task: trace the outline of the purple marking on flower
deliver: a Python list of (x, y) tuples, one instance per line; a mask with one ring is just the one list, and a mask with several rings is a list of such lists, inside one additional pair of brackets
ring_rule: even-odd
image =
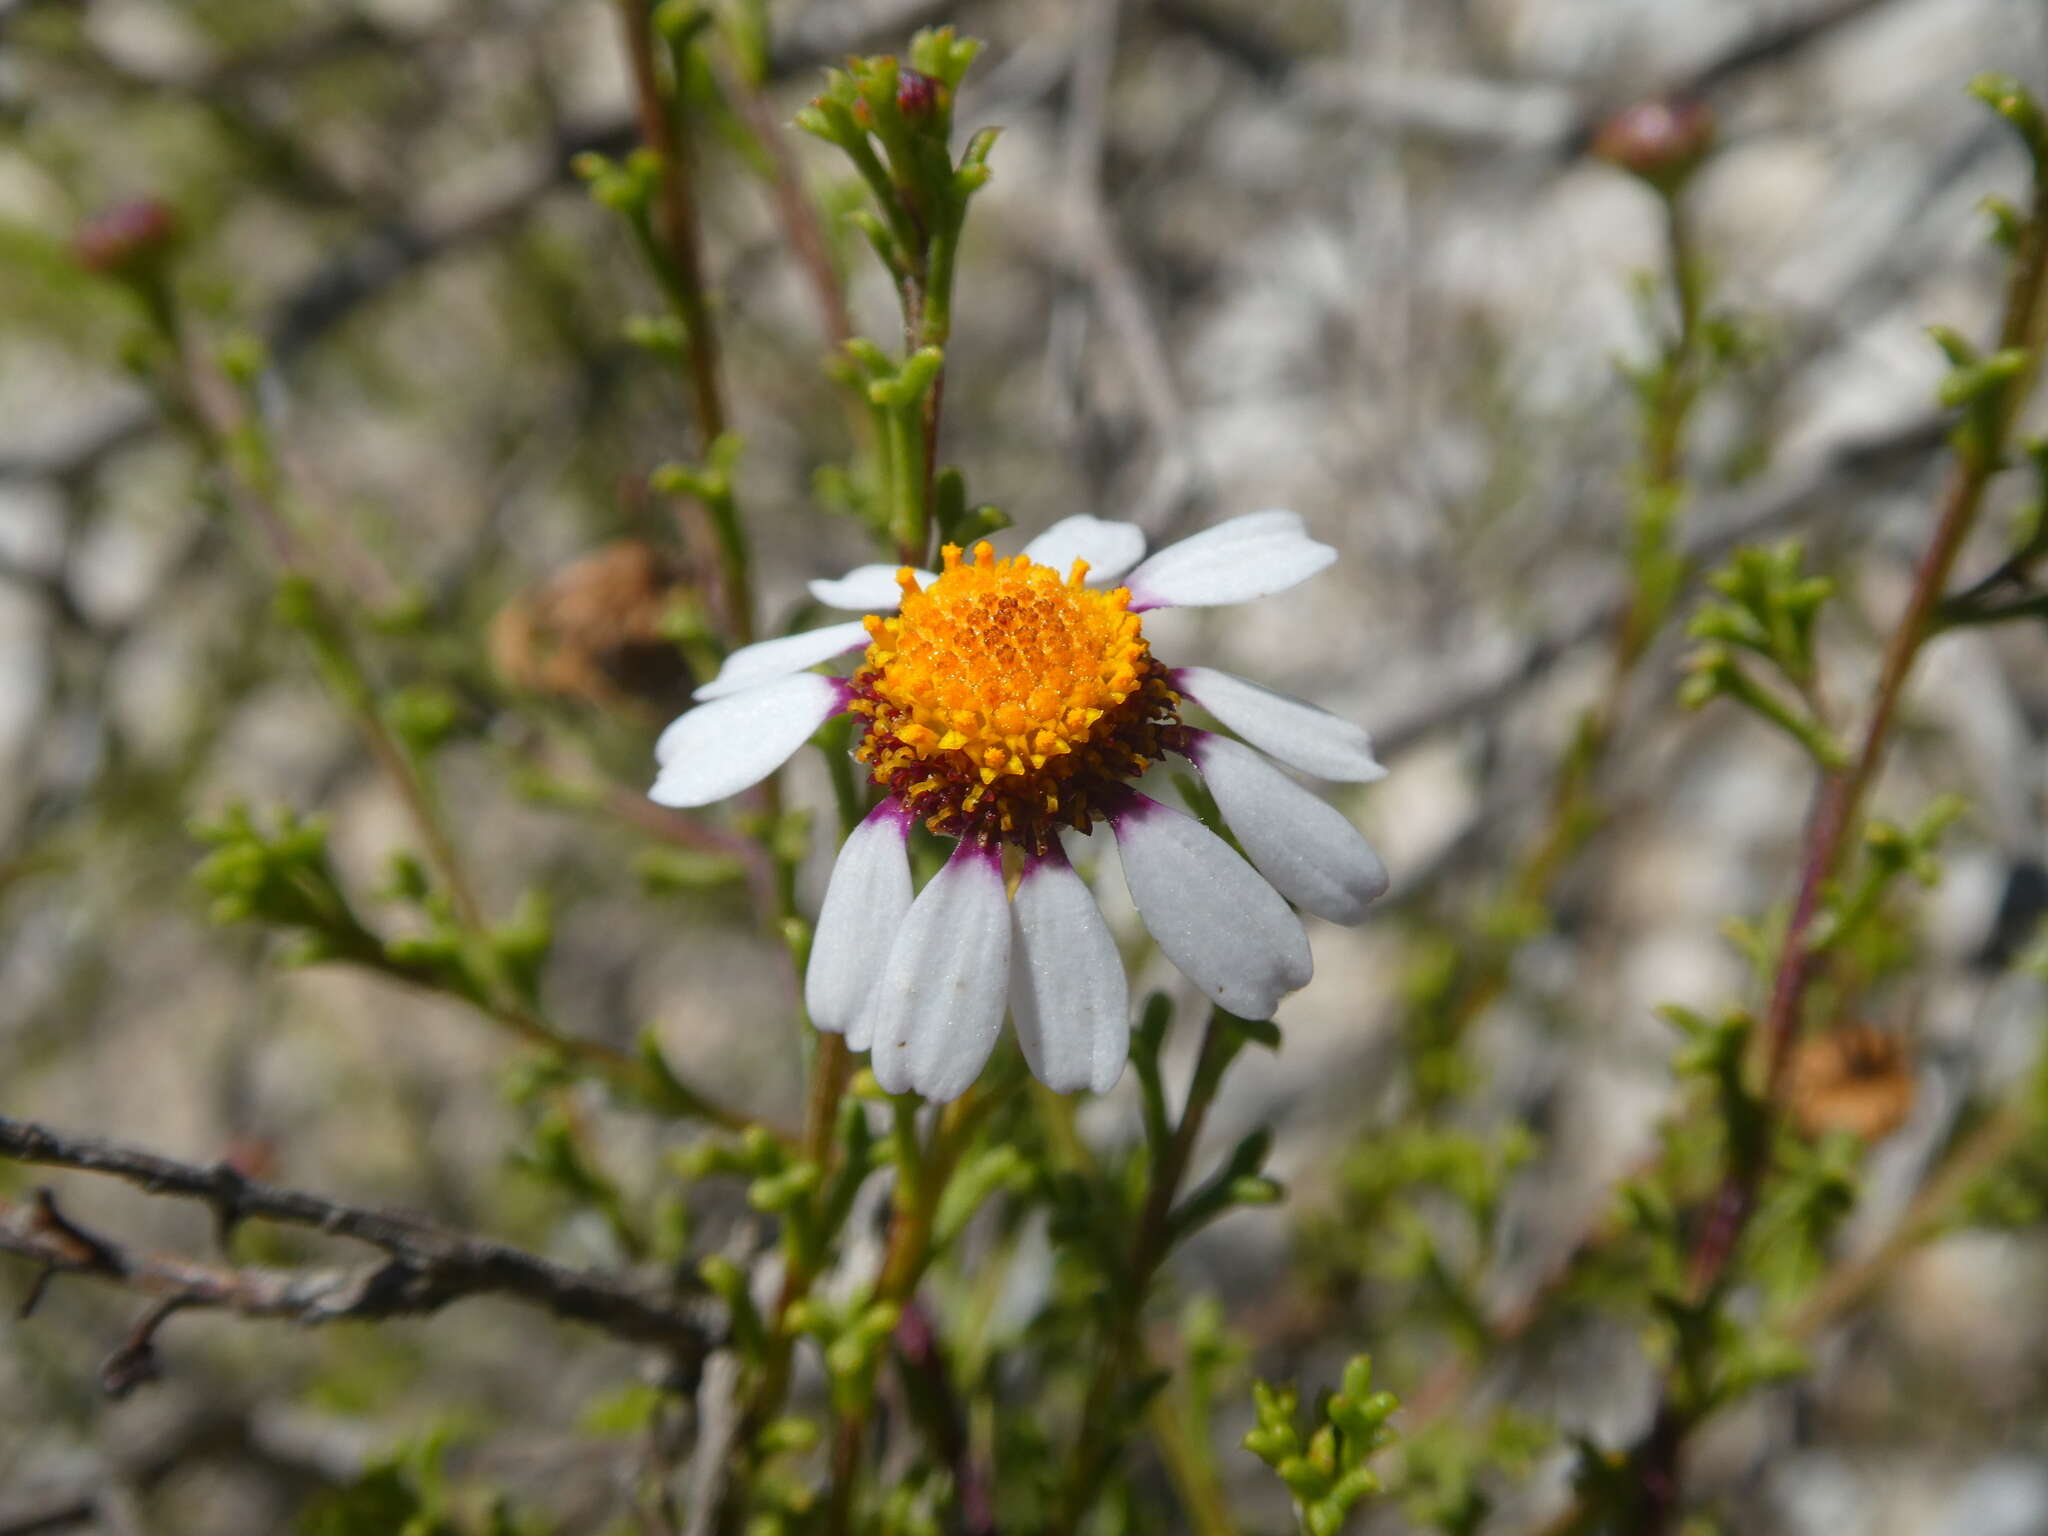
[(907, 839), (911, 830), (912, 818), (908, 810), (894, 796), (884, 796), (863, 818), (863, 824), (887, 821), (894, 823), (900, 835)]
[(1155, 814), (1169, 812), (1170, 808), (1129, 787), (1122, 787), (1112, 794), (1103, 797), (1102, 816), (1115, 829), (1127, 821), (1134, 822), (1145, 820)]
[(977, 860), (1000, 881), (1003, 877), (1003, 854), (1001, 845), (993, 843), (986, 845), (964, 838), (956, 844), (955, 851), (949, 862), (959, 862), (967, 860)]
[(1068, 862), (1063, 846), (1055, 839), (1041, 854), (1025, 850), (1019, 880), (1020, 884), (1042, 876), (1048, 871), (1068, 867)]

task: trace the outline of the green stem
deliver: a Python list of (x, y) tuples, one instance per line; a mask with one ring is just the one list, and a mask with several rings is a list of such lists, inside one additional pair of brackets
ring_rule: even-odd
[(653, 49), (651, 6), (647, 0), (618, 0), (642, 139), (659, 163), (658, 198), (665, 258), (674, 280), (668, 287), (686, 331), (688, 376), (705, 447), (726, 431), (728, 419), (720, 377), (718, 338), (704, 286), (697, 207), (690, 163), (661, 83)]
[(929, 487), (924, 467), (931, 428), (925, 421), (926, 412), (935, 408), (936, 381), (921, 403), (907, 407), (891, 407), (885, 411), (889, 481), (893, 504), (890, 527), (900, 557), (906, 564), (921, 565), (927, 563), (930, 538), (928, 515)]
[[(892, 1101), (899, 1170), (894, 1217), (874, 1300), (901, 1305), (910, 1299), (933, 1256), (931, 1244), (933, 1224), (942, 1197), (976, 1124), (992, 1105), (988, 1097), (975, 1087), (939, 1111), (928, 1148), (917, 1147), (914, 1103), (902, 1097)], [(846, 1536), (850, 1532), (864, 1444), (873, 1405), (872, 1380), (856, 1409), (842, 1417), (835, 1433), (831, 1483), (823, 1524), (824, 1536)]]
[(1171, 1209), (1222, 1076), (1240, 1043), (1231, 1017), (1220, 1010), (1211, 1010), (1185, 1106), (1173, 1135), (1157, 1155), (1113, 1315), (1084, 1404), (1080, 1428), (1070, 1456), (1070, 1475), (1058, 1499), (1047, 1536), (1074, 1536), (1123, 1442), (1110, 1419), (1120, 1389), (1143, 1364), (1144, 1350), (1140, 1334), (1144, 1304), (1157, 1271), (1167, 1252)]

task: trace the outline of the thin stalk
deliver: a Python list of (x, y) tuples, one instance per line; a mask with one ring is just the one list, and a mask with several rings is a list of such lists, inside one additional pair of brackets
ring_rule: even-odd
[[(1546, 909), (1551, 892), (1599, 825), (1593, 789), (1600, 770), (1610, 755), (1630, 686), (1668, 611), (1668, 595), (1639, 579), (1648, 562), (1669, 549), (1684, 486), (1684, 450), (1699, 385), (1703, 284), (1699, 256), (1680, 188), (1661, 196), (1666, 236), (1666, 276), (1676, 317), (1676, 328), (1665, 343), (1657, 389), (1646, 409), (1633, 529), (1643, 563), (1636, 586), (1613, 628), (1607, 680), (1600, 697), (1582, 716), (1553, 783), (1543, 824), (1507, 883), (1506, 900), (1516, 913)], [(1508, 982), (1519, 941), (1507, 938), (1480, 948), (1447, 1003), (1446, 1036), (1457, 1039), (1500, 997)], [(1426, 1099), (1438, 1091), (1423, 1087)]]
[(618, 0), (642, 141), (659, 161), (658, 212), (662, 237), (675, 280), (672, 291), (687, 333), (687, 371), (704, 448), (727, 429), (728, 417), (720, 377), (718, 337), (705, 291), (692, 167), (662, 86), (654, 51), (652, 7), (648, 0)]
[[(875, 1298), (877, 1302), (907, 1305), (931, 1260), (932, 1225), (946, 1187), (981, 1115), (991, 1106), (987, 1095), (972, 1087), (939, 1112), (928, 1146), (916, 1157), (914, 1178), (899, 1178), (896, 1205)], [(831, 1483), (822, 1527), (827, 1536), (848, 1536), (872, 1403), (871, 1395), (857, 1412), (842, 1417), (834, 1434)], [(905, 1129), (899, 1109), (898, 1132)]]
[[(648, 253), (685, 333), (685, 371), (705, 456), (728, 429), (729, 415), (722, 379), (720, 342), (704, 276), (699, 213), (689, 146), (677, 125), (681, 106), (664, 90), (655, 53), (650, 0), (618, 0), (642, 141), (657, 161), (656, 236)], [(730, 494), (705, 499), (719, 551), (725, 614), (734, 643), (744, 645), (755, 637), (750, 549), (744, 524)]]
[(1155, 1396), (1146, 1411), (1146, 1428), (1197, 1536), (1236, 1536), (1237, 1529), (1206, 1444), (1188, 1430), (1172, 1400), (1163, 1392)]
[[(282, 489), (271, 447), (237, 387), (202, 358), (168, 301), (151, 309), (171, 356), (172, 417), (183, 425), (204, 457), (218, 468), (227, 497), (264, 540), (281, 579), (293, 582), (308, 606), (303, 628), (322, 681), (358, 731), (379, 771), (399, 798), (448, 897), (451, 910), (497, 994), (480, 1002), (480, 1011), (519, 1039), (599, 1076), (629, 1096), (668, 1112), (695, 1115), (733, 1131), (758, 1123), (666, 1075), (658, 1078), (635, 1056), (604, 1043), (568, 1035), (552, 1026), (506, 986), (493, 961), (489, 927), (473, 881), (428, 781), (382, 715), (366, 668), (341, 613), (318, 580), (280, 503)], [(365, 963), (416, 986), (420, 979), (384, 962), (381, 954)]]
[(1120, 1441), (1109, 1421), (1119, 1390), (1143, 1363), (1142, 1307), (1168, 1247), (1168, 1219), (1227, 1062), (1234, 1051), (1230, 1024), (1220, 1011), (1211, 1010), (1185, 1107), (1174, 1133), (1157, 1156), (1113, 1315), (1085, 1401), (1080, 1428), (1070, 1458), (1071, 1473), (1057, 1501), (1047, 1536), (1073, 1536), (1088, 1511)]
[[(1847, 768), (1822, 775), (1808, 822), (1797, 894), (1775, 968), (1762, 1028), (1767, 1057), (1763, 1112), (1773, 1115), (1783, 1092), (1819, 954), (1813, 931), (1823, 909), (1823, 894), (1843, 856), (1867, 793), (1884, 764), (1901, 698), (1923, 645), (1938, 628), (1935, 622), (1959, 552), (1976, 522), (1989, 483), (2003, 464), (2005, 442), (2038, 374), (2043, 285), (2048, 272), (2048, 177), (2038, 177), (2031, 216), (2010, 278), (1999, 336), (1999, 350), (2025, 350), (2026, 366), (2002, 393), (1987, 441), (1959, 456), (1941, 501), (1929, 546), (1917, 566), (1908, 602), (1886, 645), (1859, 746)], [(1744, 1231), (1755, 1212), (1767, 1167), (1768, 1123), (1750, 1153), (1731, 1147), (1730, 1163), (1686, 1265), (1690, 1295), (1702, 1302), (1724, 1285)], [(1686, 1427), (1679, 1419), (1669, 1381), (1650, 1436), (1637, 1455), (1645, 1495), (1635, 1529), (1647, 1536), (1665, 1531), (1676, 1516), (1679, 1495), (1677, 1465)]]
[(756, 637), (750, 544), (735, 498), (729, 493), (709, 498), (704, 503), (718, 549), (723, 613), (732, 639), (737, 646), (751, 643)]
[[(2002, 445), (2038, 374), (2042, 290), (2048, 267), (2048, 178), (2040, 186), (2025, 248), (2015, 266), (1999, 338), (2000, 350), (2026, 349), (2028, 363), (2003, 396), (1993, 442), (1981, 452), (1959, 458), (1944, 494), (1932, 539), (1917, 569), (1907, 605), (1887, 642), (1861, 742), (1847, 769), (1823, 777), (1808, 825), (1798, 891), (1774, 976), (1763, 1028), (1768, 1052), (1766, 1099), (1774, 1106), (1779, 1099), (1798, 1032), (1801, 1004), (1816, 967), (1813, 928), (1822, 908), (1822, 894), (1840, 859), (1864, 798), (1882, 766), (1890, 744), (1898, 705), (1923, 645), (1935, 631), (1935, 617), (1959, 553), (1979, 515), (1987, 487), (2002, 464)], [(1719, 1281), (1754, 1204), (1761, 1167), (1730, 1174), (1723, 1220), (1710, 1223), (1692, 1257), (1691, 1276), (1697, 1296)]]

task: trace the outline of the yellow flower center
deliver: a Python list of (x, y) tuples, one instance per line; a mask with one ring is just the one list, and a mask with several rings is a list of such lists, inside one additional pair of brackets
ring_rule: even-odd
[(964, 564), (958, 546), (944, 548), (942, 574), (926, 590), (908, 567), (898, 574), (905, 595), (897, 616), (867, 618), (871, 643), (852, 683), (851, 709), (868, 723), (856, 755), (881, 783), (937, 833), (1014, 843), (1042, 853), (1059, 825), (1087, 829), (1114, 794), (1178, 741), (1177, 698), (1143, 636), (1126, 588), (1102, 593), (1085, 587), (1086, 562), (1077, 560), (1068, 576), (1021, 556), (999, 560), (984, 542)]

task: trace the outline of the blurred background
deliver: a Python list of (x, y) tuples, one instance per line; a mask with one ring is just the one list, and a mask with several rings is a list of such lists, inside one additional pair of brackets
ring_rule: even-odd
[[(1210, 1137), (1273, 1125), (1288, 1204), (1231, 1218), (1184, 1255), (1177, 1283), (1221, 1306), (1217, 1462), (1253, 1529), (1282, 1529), (1286, 1505), (1238, 1440), (1246, 1370), (1324, 1383), (1361, 1348), (1406, 1400), (1440, 1386), (1441, 1336), (1387, 1326), (1373, 1127), (1403, 1109), (1404, 1018), (1420, 956), (1461, 933), (1539, 828), (1574, 722), (1607, 680), (1640, 432), (1627, 368), (1654, 355), (1666, 227), (1646, 186), (1589, 151), (1600, 124), (1631, 100), (1677, 91), (1711, 109), (1717, 145), (1687, 194), (1698, 255), (1736, 360), (1694, 416), (1680, 542), (1707, 560), (1741, 539), (1799, 535), (1843, 584), (1827, 633), (1844, 699), (1859, 698), (1926, 532), (1942, 457), (1933, 322), (1984, 335), (2001, 282), (1978, 202), (2023, 188), (2025, 156), (1963, 89), (1989, 67), (2048, 84), (2048, 15), (2034, 0), (819, 0), (776, 5), (768, 121), (787, 125), (832, 61), (946, 21), (989, 41), (958, 99), (960, 128), (1002, 125), (959, 275), (942, 453), (1027, 534), (1076, 511), (1138, 520), (1157, 542), (1255, 507), (1293, 506), (1343, 559), (1298, 595), (1221, 616), (1162, 615), (1162, 653), (1238, 669), (1368, 724), (1392, 776), (1344, 801), (1386, 856), (1395, 890), (1363, 930), (1312, 925), (1319, 977), (1281, 1010), (1286, 1048), (1234, 1073)], [(443, 792), (491, 914), (545, 885), (557, 925), (544, 996), (563, 1027), (625, 1046), (650, 1026), (681, 1071), (772, 1120), (798, 1118), (804, 1070), (783, 949), (757, 931), (741, 873), (639, 806), (655, 735), (690, 685), (661, 617), (705, 570), (646, 474), (694, 450), (676, 370), (625, 334), (657, 300), (616, 220), (589, 200), (570, 162), (635, 142), (617, 15), (597, 0), (0, 0), (0, 1110), (498, 1234), (577, 1263), (618, 1264), (617, 1235), (521, 1164), (529, 1112), (506, 1086), (512, 1045), (464, 1009), (343, 968), (282, 969), (260, 934), (209, 923), (193, 824), (241, 801), (327, 815), (342, 874), (372, 907), (405, 815), (271, 607), (265, 554), (121, 363), (126, 301), (78, 265), (80, 227), (140, 198), (175, 209), (182, 292), (215, 340), (260, 335), (274, 360), (261, 394), (322, 569), (378, 632), (384, 680), (444, 713)], [(631, 1350), (488, 1302), (425, 1321), (318, 1331), (195, 1317), (165, 1334), (165, 1381), (110, 1403), (94, 1375), (137, 1304), (75, 1284), (0, 1329), (0, 1530), (270, 1531), (402, 1435), (460, 1425), (474, 1472), (539, 1501), (564, 1532), (611, 1528), (636, 1451), (588, 1425), (591, 1401), (635, 1377)], [(1752, 984), (1724, 920), (1759, 917), (1789, 892), (1812, 775), (1803, 757), (1735, 711), (1679, 712), (1679, 625), (1634, 670), (1598, 784), (1606, 820), (1545, 894), (1551, 915), (1458, 1042), (1476, 1071), (1455, 1123), (1532, 1135), (1480, 1267), (1483, 1306), (1510, 1316), (1570, 1252), (1676, 1105), (1662, 1005), (1739, 1002)], [(2048, 1533), (2048, 1242), (2030, 1221), (1949, 1237), (1914, 1256), (1796, 1386), (1764, 1394), (1699, 1437), (1691, 1473), (1739, 1532)], [(2043, 986), (2005, 967), (2041, 906), (2048, 683), (2037, 626), (1955, 635), (1930, 654), (1880, 803), (1971, 800), (1913, 932), (1919, 963), (1861, 1019), (1893, 1043), (1851, 1248), (1881, 1235), (1971, 1106), (2034, 1060)], [(703, 215), (767, 613), (871, 552), (814, 477), (849, 449), (847, 416), (820, 364), (840, 323), (790, 246), (755, 150), (713, 142), (701, 161)], [(1657, 1381), (1631, 1321), (1590, 1314), (1557, 1329), (1459, 1411), (1517, 1401), (1610, 1446), (1639, 1434)], [(1533, 1531), (1562, 1503), (1571, 1460), (1558, 1439), (1490, 1483), (1484, 1530)], [(70, 1178), (68, 1207), (167, 1249), (205, 1242), (204, 1215)], [(591, 1102), (591, 1130), (640, 1199), (675, 1132)], [(828, 225), (856, 331), (890, 336), (894, 301), (869, 256)], [(825, 148), (783, 128), (780, 154), (830, 208), (849, 203)], [(1134, 1135), (1130, 1082), (1081, 1119), (1107, 1143)], [(736, 1195), (691, 1213), (713, 1248), (753, 1221)], [(804, 888), (821, 889), (828, 816)], [(1397, 1505), (1360, 1527), (1413, 1529)]]

